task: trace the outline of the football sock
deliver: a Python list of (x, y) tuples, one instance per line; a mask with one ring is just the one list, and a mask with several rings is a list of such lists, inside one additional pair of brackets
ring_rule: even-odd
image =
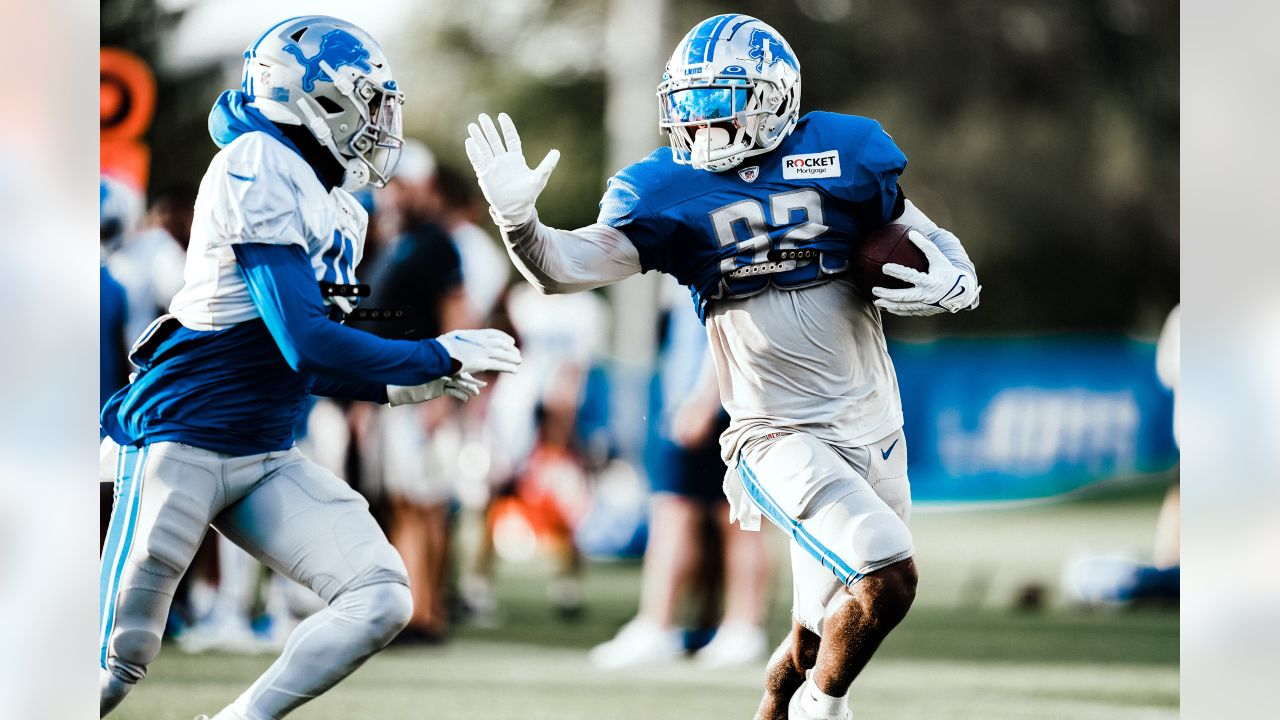
[(814, 681), (811, 670), (803, 688), (800, 705), (805, 712), (820, 717), (831, 717), (840, 716), (843, 710), (847, 705), (847, 694), (839, 697), (834, 697), (826, 694), (819, 689)]

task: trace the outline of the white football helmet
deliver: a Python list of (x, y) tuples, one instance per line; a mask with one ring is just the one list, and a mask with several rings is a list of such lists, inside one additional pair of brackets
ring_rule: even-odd
[(269, 29), (245, 51), (242, 87), (249, 103), (272, 122), (306, 126), (347, 170), (344, 187), (357, 187), (367, 181), (380, 188), (393, 175), (403, 144), (402, 112), (403, 94), (399, 92), (389, 63), (377, 42), (365, 31), (351, 23), (329, 16), (305, 16), (282, 21)]
[(793, 130), (798, 120), (801, 80), (798, 60), (785, 39), (768, 25), (753, 17), (737, 14), (723, 14), (702, 21), (689, 31), (673, 53), (657, 91), (659, 99), (659, 127), (668, 134), (676, 162), (717, 173), (740, 165), (745, 158), (771, 151)]

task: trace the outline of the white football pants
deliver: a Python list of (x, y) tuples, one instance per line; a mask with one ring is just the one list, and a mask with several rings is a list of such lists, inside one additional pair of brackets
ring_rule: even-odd
[(329, 606), (297, 626), (280, 658), (242, 695), (217, 717), (250, 720), (276, 720), (334, 685), (389, 642), (409, 620), (411, 604), (404, 564), (368, 511), (366, 501), (348, 485), (295, 449), (238, 457), (169, 442), (139, 448), (125, 447), (117, 453), (115, 502), (103, 554), (100, 587), (101, 715), (109, 713), (144, 675), (158, 653), (173, 594), (210, 525), (272, 569), (312, 589)]
[(866, 446), (850, 448), (832, 446), (806, 433), (776, 433), (758, 442), (747, 444), (726, 479), (726, 491), (741, 489), (762, 514), (790, 535), (793, 583), (793, 619), (820, 636), (831, 606), (848, 596), (838, 591), (852, 586), (865, 575), (908, 558), (915, 552), (907, 524), (911, 506), (905, 437), (899, 429), (885, 438)]

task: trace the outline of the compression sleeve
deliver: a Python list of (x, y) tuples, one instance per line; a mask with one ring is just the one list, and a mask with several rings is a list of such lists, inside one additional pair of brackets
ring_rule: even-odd
[(337, 381), (402, 385), (421, 384), (452, 373), (454, 363), (445, 349), (434, 339), (414, 341), (388, 340), (329, 320), (307, 255), (299, 246), (246, 243), (232, 246), (253, 302), (286, 361), (296, 371), (311, 375), (322, 375)]
[(614, 283), (642, 271), (639, 254), (624, 232), (599, 222), (570, 232), (542, 225), (536, 214), (525, 224), (513, 227), (501, 227), (504, 243), (513, 262), (524, 277), (543, 294), (555, 294), (579, 292)]

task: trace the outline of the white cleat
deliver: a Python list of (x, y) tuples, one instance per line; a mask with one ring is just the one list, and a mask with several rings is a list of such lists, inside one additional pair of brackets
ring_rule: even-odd
[(802, 707), (802, 698), (809, 689), (811, 681), (807, 679), (793, 695), (788, 706), (788, 720), (852, 720), (852, 713), (847, 704), (843, 704), (835, 714), (817, 714), (806, 711)]
[(764, 660), (769, 650), (765, 630), (757, 626), (740, 623), (724, 624), (717, 630), (712, 640), (695, 654), (695, 661), (701, 668), (709, 670), (754, 664)]
[(614, 638), (592, 649), (588, 658), (595, 667), (608, 670), (674, 662), (684, 655), (683, 633), (678, 629), (665, 629), (648, 619), (636, 618), (622, 627)]

